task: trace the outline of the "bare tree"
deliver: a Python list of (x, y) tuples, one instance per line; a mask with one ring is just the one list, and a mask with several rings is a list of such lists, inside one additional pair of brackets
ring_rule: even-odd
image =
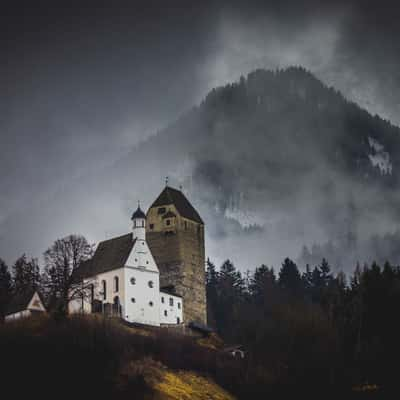
[(70, 235), (56, 241), (44, 252), (44, 257), (45, 265), (43, 277), (43, 286), (46, 291), (46, 295), (50, 309), (62, 315), (67, 315), (69, 301), (79, 298), (83, 300), (88, 294), (91, 283), (77, 279), (75, 271), (82, 263), (90, 258), (93, 254), (93, 245), (89, 244), (85, 237), (78, 235)]

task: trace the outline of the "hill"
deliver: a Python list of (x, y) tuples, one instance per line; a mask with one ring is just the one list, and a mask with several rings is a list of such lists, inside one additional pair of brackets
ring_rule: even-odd
[[(220, 355), (215, 351), (196, 344), (193, 338), (145, 329), (130, 329), (116, 321), (92, 317), (77, 317), (58, 322), (47, 318), (29, 319), (0, 326), (0, 347), (2, 356), (0, 362), (2, 373), (1, 393), (12, 393), (15, 398), (26, 396), (42, 397), (46, 398), (62, 396), (123, 399), (131, 398), (153, 400), (196, 399), (234, 400), (235, 398), (213, 380), (216, 378), (228, 386), (229, 371), (225, 378), (213, 376), (218, 364), (223, 362), (224, 355)], [(233, 372), (232, 365), (228, 368)]]

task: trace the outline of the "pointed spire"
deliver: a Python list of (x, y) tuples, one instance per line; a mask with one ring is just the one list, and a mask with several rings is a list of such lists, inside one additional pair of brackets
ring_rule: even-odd
[(141, 210), (140, 205), (140, 201), (138, 201), (138, 207), (136, 211), (133, 214), (131, 218), (131, 220), (136, 219), (146, 219), (146, 217), (145, 213)]

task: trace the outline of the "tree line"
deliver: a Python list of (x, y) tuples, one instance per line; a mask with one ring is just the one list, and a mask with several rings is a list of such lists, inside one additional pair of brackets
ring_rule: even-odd
[(333, 273), (328, 261), (324, 259), (316, 266), (307, 266), (302, 273), (294, 261), (286, 258), (278, 272), (265, 265), (243, 274), (227, 259), (219, 269), (208, 259), (207, 264), (207, 293), (209, 322), (224, 340), (232, 344), (241, 344), (246, 351), (248, 360), (260, 375), (260, 381), (290, 383), (311, 388), (333, 386), (346, 388), (358, 385), (358, 389), (383, 387), (387, 389), (396, 386), (397, 364), (400, 354), (400, 324), (397, 316), (400, 303), (400, 266), (393, 266), (388, 262), (381, 266), (374, 262), (370, 265), (356, 265), (353, 273), (347, 277), (343, 272)]
[(28, 258), (25, 253), (15, 261), (10, 269), (0, 257), (0, 321), (3, 320), (8, 307), (14, 297), (33, 289), (38, 290), (43, 297), (48, 310), (56, 315), (62, 316), (66, 315), (69, 301), (76, 296), (81, 295), (82, 287), (73, 282), (72, 272), (84, 261), (90, 258), (93, 254), (93, 246), (82, 236), (73, 234), (57, 240), (44, 252), (43, 256), (44, 264), (40, 266), (38, 260), (34, 258)]

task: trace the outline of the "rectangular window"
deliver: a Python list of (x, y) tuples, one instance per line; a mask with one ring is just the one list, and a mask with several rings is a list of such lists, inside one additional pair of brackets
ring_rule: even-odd
[(114, 292), (118, 292), (119, 290), (119, 279), (118, 277), (114, 277)]
[(161, 302), (164, 303), (164, 297), (161, 297)]
[(168, 218), (166, 221), (166, 225), (169, 226), (171, 222)]
[(102, 288), (103, 300), (106, 300), (107, 296), (106, 291), (106, 282), (104, 279), (102, 282)]
[(167, 310), (164, 310), (164, 316), (167, 317)]
[(182, 308), (181, 307), (181, 303), (178, 302), (177, 305), (178, 309)]
[(165, 207), (161, 207), (159, 208), (158, 209), (158, 214), (164, 214), (166, 212), (166, 208)]
[(152, 230), (154, 229), (154, 224), (150, 224), (149, 226), (151, 231)]
[(172, 306), (173, 306), (173, 302), (174, 304), (173, 299), (174, 298), (170, 298), (169, 301), (169, 305)]

